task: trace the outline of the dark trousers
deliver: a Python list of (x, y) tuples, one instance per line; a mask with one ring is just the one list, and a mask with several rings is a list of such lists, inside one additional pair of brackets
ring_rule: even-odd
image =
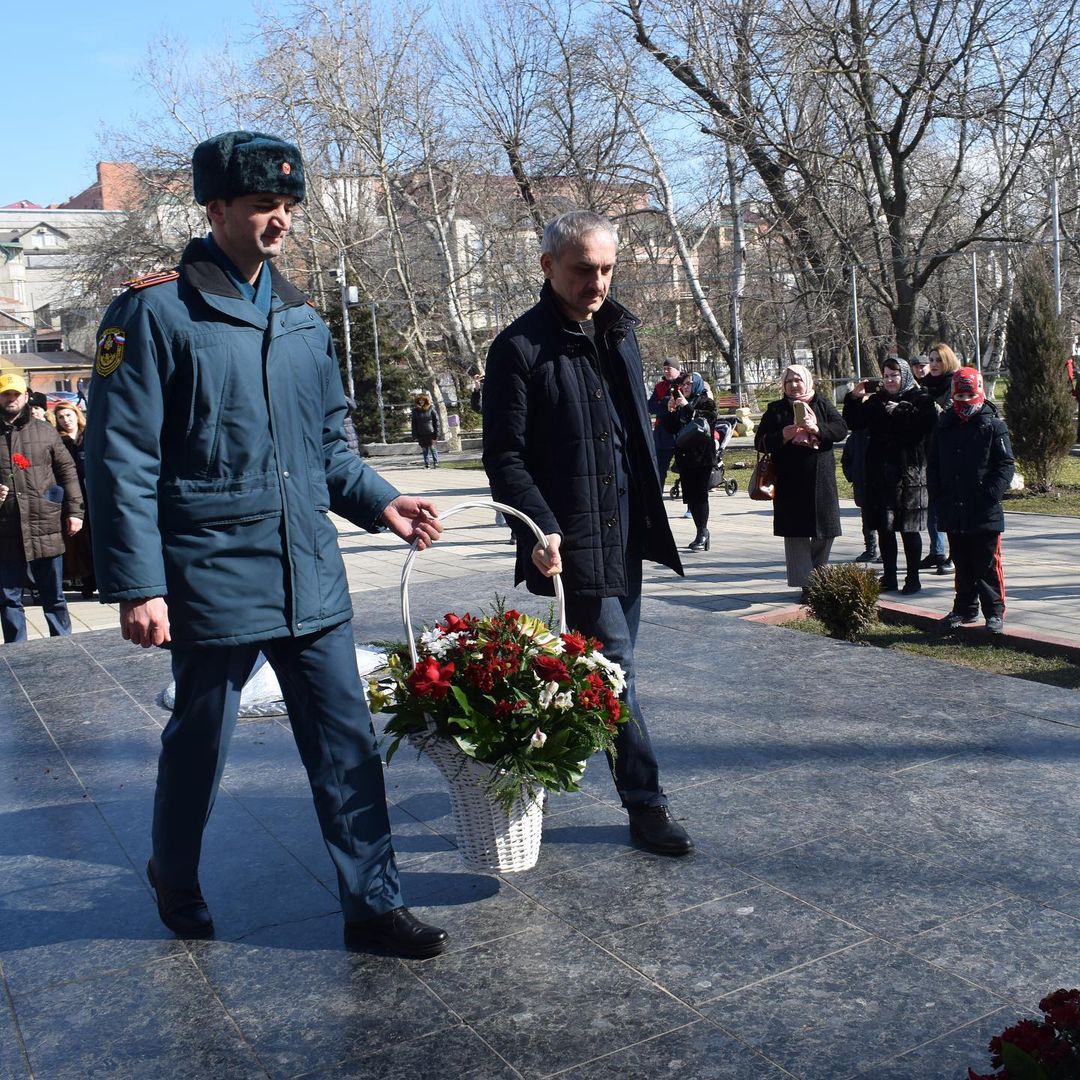
[(624, 698), (630, 710), (630, 717), (620, 728), (616, 740), (616, 756), (612, 771), (616, 787), (625, 808), (667, 804), (660, 785), (658, 765), (648, 732), (636, 698), (634, 652), (640, 619), (641, 595), (641, 562), (639, 557), (627, 559), (628, 591), (626, 596), (597, 598), (567, 598), (567, 620), (571, 629), (602, 641), (604, 656), (622, 666), (627, 682)]
[[(921, 532), (904, 532), (899, 534), (902, 542), (905, 555), (907, 575), (917, 578), (919, 574), (919, 564), (921, 559), (922, 543)], [(878, 538), (884, 573), (888, 576), (895, 577), (897, 573), (898, 551), (896, 533), (888, 530), (878, 532)]]
[(0, 561), (0, 622), (5, 643), (27, 640), (23, 592), (28, 568), (37, 590), (51, 636), (69, 636), (71, 632), (70, 614), (63, 592), (63, 555), (29, 561)]
[(981, 607), (984, 617), (1005, 617), (1005, 586), (1001, 554), (1001, 533), (988, 531), (974, 531), (962, 533), (949, 532), (948, 537), (951, 556), (955, 565), (955, 596), (953, 610), (962, 615), (975, 616)]
[(192, 888), (197, 879), (203, 832), (218, 789), (236, 719), (242, 689), (261, 649), (278, 676), (296, 744), (307, 773), (324, 839), (337, 871), (340, 898), (346, 922), (369, 918), (403, 905), (391, 839), (381, 760), (357, 667), (350, 622), (310, 635), (235, 646), (206, 647), (172, 646), (176, 699), (172, 716), (163, 733), (153, 820), (153, 854), (159, 880), (173, 888)]

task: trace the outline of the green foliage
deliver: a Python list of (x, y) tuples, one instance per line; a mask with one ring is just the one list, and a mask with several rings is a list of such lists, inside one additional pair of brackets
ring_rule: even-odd
[(1055, 315), (1053, 290), (1042, 256), (1035, 252), (1024, 265), (1018, 274), (1016, 295), (1010, 307), (1007, 328), (1007, 359), (1010, 381), (1004, 407), (1015, 453), (1028, 485), (1035, 491), (1044, 492), (1052, 490), (1054, 475), (1073, 444), (1076, 428), (1065, 365), (1070, 352), (1071, 342), (1065, 321)]
[(877, 574), (855, 563), (841, 563), (818, 568), (811, 575), (808, 593), (808, 606), (812, 615), (824, 624), (831, 637), (854, 642), (877, 618), (877, 604), (880, 588)]

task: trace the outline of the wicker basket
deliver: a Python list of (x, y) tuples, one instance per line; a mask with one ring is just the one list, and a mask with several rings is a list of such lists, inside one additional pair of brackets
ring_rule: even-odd
[[(541, 788), (532, 796), (523, 788), (508, 811), (487, 790), (495, 768), (466, 756), (456, 745), (429, 732), (408, 736), (411, 745), (428, 755), (447, 781), (458, 846), (465, 865), (471, 870), (485, 872), (510, 872), (526, 870), (534, 866), (539, 858), (545, 790)], [(414, 545), (405, 562), (401, 582), (401, 606), (403, 624), (413, 665), (418, 660), (408, 598), (408, 580), (418, 548)], [(439, 514), (442, 521), (465, 509), (489, 508), (523, 520), (542, 543), (547, 539), (531, 519), (511, 507), (488, 500), (470, 500)], [(561, 581), (556, 575), (554, 582), (560, 633), (566, 631), (565, 602)]]

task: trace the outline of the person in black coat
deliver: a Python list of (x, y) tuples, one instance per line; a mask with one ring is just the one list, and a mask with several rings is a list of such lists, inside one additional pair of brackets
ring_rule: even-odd
[(662, 371), (663, 378), (656, 383), (648, 402), (648, 411), (655, 419), (655, 426), (653, 435), (659, 477), (662, 490), (674, 455), (675, 446), (674, 435), (668, 428), (665, 422), (668, 414), (671, 397), (684, 378), (678, 361), (673, 357), (668, 357), (663, 360)]
[(870, 394), (866, 380), (861, 380), (845, 398), (843, 416), (851, 431), (865, 430), (869, 432), (865, 469), (864, 507), (867, 521), (878, 533), (884, 571), (881, 578), (882, 591), (898, 590), (897, 565), (898, 548), (896, 534), (901, 533), (906, 562), (906, 577), (902, 592), (909, 595), (921, 589), (919, 574), (922, 545), (921, 531), (926, 525), (927, 496), (926, 479), (926, 440), (936, 421), (936, 409), (928, 393), (917, 386), (907, 361), (891, 355), (883, 364), (883, 388)]
[(439, 462), (438, 451), (436, 443), (441, 434), (438, 413), (433, 405), (430, 397), (424, 392), (415, 398), (411, 414), (411, 425), (412, 435), (422, 449), (425, 470), (429, 467), (429, 454), (432, 460), (431, 467), (437, 468)]
[(634, 652), (640, 617), (643, 558), (683, 572), (662, 499), (635, 329), (640, 320), (607, 296), (617, 252), (617, 232), (608, 220), (590, 211), (569, 211), (547, 225), (542, 239), (540, 264), (546, 279), (538, 303), (497, 336), (489, 350), (483, 399), (483, 461), (494, 498), (528, 515), (545, 535), (546, 543), (536, 543), (531, 532), (516, 524), (518, 550), (515, 583), (524, 579), (531, 593), (553, 594), (552, 576), (561, 572), (567, 599), (567, 618), (571, 627), (604, 643), (604, 655), (624, 668), (631, 721), (618, 728), (613, 774), (622, 805), (627, 809), (632, 837), (651, 851), (684, 856), (694, 847), (685, 829), (671, 816), (660, 782), (656, 757), (636, 698)]
[[(917, 380), (922, 388), (929, 392), (939, 414), (951, 409), (951, 391), (953, 375), (961, 365), (953, 350), (946, 343), (936, 342), (930, 348), (926, 357), (927, 364), (926, 373), (920, 378), (918, 372), (914, 372)], [(939, 576), (954, 573), (954, 565), (946, 549), (946, 532), (939, 526), (935, 504), (931, 497), (927, 510), (927, 530), (931, 548), (920, 564), (921, 569), (934, 569)]]
[(781, 376), (784, 397), (768, 405), (754, 437), (757, 450), (771, 455), (776, 469), (776, 487), (773, 505), (773, 534), (784, 538), (787, 584), (802, 590), (804, 599), (812, 570), (828, 563), (834, 538), (841, 534), (833, 445), (843, 440), (848, 431), (832, 400), (814, 392), (812, 375), (804, 365), (789, 365)]
[[(682, 500), (691, 512), (697, 530), (695, 538), (687, 548), (691, 551), (708, 550), (710, 545), (709, 521), (709, 481), (716, 462), (716, 444), (712, 432), (712, 425), (717, 413), (715, 402), (708, 396), (702, 376), (697, 371), (686, 374), (667, 397), (667, 416), (663, 418), (663, 424), (672, 439), (676, 466), (680, 476)], [(688, 439), (680, 446), (677, 441), (680, 433), (687, 424), (699, 417), (705, 421), (705, 435)]]
[(1002, 634), (1005, 609), (1005, 592), (1001, 553), (1001, 535), (1004, 530), (1003, 497), (1014, 475), (1014, 461), (1008, 429), (991, 404), (985, 400), (981, 375), (973, 368), (960, 368), (953, 376), (952, 407), (940, 417), (931, 445), (927, 474), (930, 493), (938, 508), (939, 521), (947, 534), (955, 567), (955, 597), (951, 612), (941, 621), (948, 630), (975, 621), (981, 604), (988, 631)]

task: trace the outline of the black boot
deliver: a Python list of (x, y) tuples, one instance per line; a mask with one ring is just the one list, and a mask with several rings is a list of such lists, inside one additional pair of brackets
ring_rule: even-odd
[(878, 550), (876, 531), (865, 527), (862, 531), (864, 538), (864, 551), (855, 557), (854, 561), (864, 563), (873, 563), (881, 561)]
[(895, 570), (890, 571), (886, 570), (879, 579), (881, 592), (895, 592), (899, 589), (897, 576)]
[(904, 585), (900, 592), (906, 595), (918, 593), (921, 589), (920, 577), (917, 569), (907, 573)]
[(708, 528), (699, 528), (694, 541), (689, 544), (687, 550), (692, 551), (699, 551), (703, 550), (708, 551), (710, 546), (710, 534)]

